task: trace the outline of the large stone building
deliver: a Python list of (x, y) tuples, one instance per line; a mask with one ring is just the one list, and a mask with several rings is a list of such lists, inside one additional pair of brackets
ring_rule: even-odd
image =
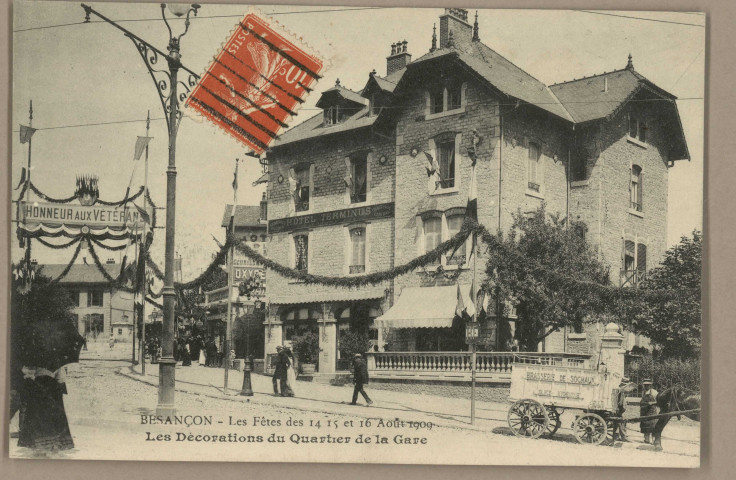
[[(635, 285), (648, 269), (658, 264), (666, 248), (667, 190), (668, 168), (689, 156), (674, 97), (636, 72), (631, 57), (623, 69), (547, 87), (481, 42), (478, 23), (470, 25), (465, 9), (446, 9), (440, 17), (439, 40), (433, 33), (430, 51), (413, 61), (405, 42), (392, 44), (385, 77), (371, 71), (363, 88), (351, 90), (339, 83), (323, 92), (317, 104), (324, 111), (284, 133), (269, 152), (269, 257), (277, 262), (318, 275), (361, 275), (399, 266), (428, 251), (457, 232), (465, 214), (471, 170), (471, 152), (477, 159), (478, 220), (492, 231), (510, 229), (515, 212), (532, 212), (542, 205), (572, 221), (602, 259), (610, 265), (614, 285)], [(467, 292), (474, 275), (465, 259), (469, 244), (452, 256), (448, 255), (439, 263), (373, 287), (343, 289), (298, 283), (268, 272), (270, 314), (267, 320), (266, 353), (305, 330), (320, 334), (319, 371), (330, 373), (347, 366), (340, 356), (340, 335), (349, 330), (369, 331), (378, 350), (464, 350), (464, 329), (454, 317), (457, 283)], [(580, 337), (571, 332), (555, 332), (539, 347), (546, 351), (567, 351)], [(498, 349), (497, 320), (490, 314), (481, 325), (481, 349)], [(482, 278), (486, 259), (479, 255), (477, 277)]]
[[(90, 341), (97, 340), (108, 341), (111, 335), (116, 342), (131, 342), (133, 337), (134, 300), (133, 293), (120, 290), (112, 286), (93, 263), (72, 264), (67, 274), (58, 282), (69, 292), (75, 306), (74, 310), (75, 320), (79, 333)], [(48, 264), (40, 266), (40, 274), (56, 280), (68, 266), (62, 264)], [(121, 265), (110, 258), (103, 266), (111, 277), (116, 278), (120, 272)]]

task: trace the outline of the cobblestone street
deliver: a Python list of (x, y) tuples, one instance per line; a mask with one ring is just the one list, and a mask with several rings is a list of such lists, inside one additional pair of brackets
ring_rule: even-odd
[[(506, 426), (507, 404), (477, 402), (478, 421), (472, 426), (469, 421), (469, 400), (432, 397), (368, 388), (376, 406), (349, 406), (352, 387), (298, 382), (295, 398), (274, 397), (271, 392), (271, 378), (253, 374), (254, 397), (239, 397), (243, 374), (231, 371), (229, 396), (222, 393), (223, 370), (197, 366), (177, 367), (177, 415), (191, 425), (142, 425), (142, 416), (154, 415), (157, 400), (158, 370), (156, 365), (147, 365), (147, 375), (143, 378), (123, 358), (129, 355), (130, 345), (123, 344), (110, 351), (91, 349), (83, 354), (81, 363), (69, 366), (65, 404), (76, 449), (59, 455), (64, 458), (95, 459), (118, 458), (121, 450), (126, 450), (126, 458), (157, 460), (213, 460), (213, 452), (222, 461), (260, 461), (266, 451), (283, 448), (287, 461), (319, 461), (405, 463), (410, 461), (409, 451), (433, 446), (437, 462), (465, 464), (503, 463), (512, 464), (543, 464), (553, 458), (562, 464), (631, 465), (696, 467), (699, 462), (699, 423), (673, 420), (666, 429), (663, 441), (665, 452), (653, 452), (651, 446), (643, 444), (634, 424), (629, 427), (631, 442), (617, 448), (578, 445), (569, 429), (568, 412), (563, 417), (563, 426), (553, 439), (526, 440), (514, 437)], [(10, 438), (10, 457), (34, 457), (33, 451), (16, 447), (17, 439)], [(322, 443), (344, 443), (341, 456), (327, 458)], [(545, 442), (542, 455), (529, 456), (520, 454), (528, 449), (529, 442)], [(192, 425), (209, 416), (212, 420), (212, 425)], [(439, 445), (464, 445), (463, 449), (435, 448)], [(10, 432), (18, 431), (16, 417), (11, 424)], [(381, 449), (378, 457), (372, 449)]]

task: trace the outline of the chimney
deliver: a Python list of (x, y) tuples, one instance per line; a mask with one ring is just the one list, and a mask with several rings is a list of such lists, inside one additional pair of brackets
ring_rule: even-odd
[(409, 63), (411, 62), (411, 54), (408, 53), (407, 48), (408, 43), (406, 40), (400, 41), (391, 45), (391, 54), (387, 58), (387, 76), (405, 67)]
[(468, 22), (468, 10), (459, 8), (445, 8), (445, 13), (440, 16), (440, 48), (447, 48), (451, 31), (455, 47), (463, 49), (471, 43), (473, 36), (473, 27)]
[(267, 220), (267, 203), (266, 194), (267, 193), (263, 192), (261, 201), (260, 202), (260, 222), (265, 223)]

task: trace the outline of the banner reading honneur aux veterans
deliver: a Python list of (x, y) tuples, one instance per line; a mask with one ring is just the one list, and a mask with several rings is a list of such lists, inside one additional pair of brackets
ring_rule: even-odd
[[(83, 226), (120, 228), (124, 227), (133, 228), (143, 228), (146, 219), (141, 211), (134, 207), (116, 207), (100, 205), (90, 206), (68, 205), (34, 202), (20, 202), (20, 221), (25, 224), (44, 224), (48, 226), (64, 225), (69, 226)], [(149, 219), (152, 213), (146, 212)]]

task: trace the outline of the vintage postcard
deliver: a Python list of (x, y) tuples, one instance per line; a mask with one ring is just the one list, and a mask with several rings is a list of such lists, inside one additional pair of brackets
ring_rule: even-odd
[(506, 10), (279, 5), (155, 4), (16, 1), (13, 7), (11, 298), (9, 457), (15, 458), (199, 461), (671, 467), (696, 468), (700, 465), (701, 363), (701, 269), (706, 15), (696, 12)]

